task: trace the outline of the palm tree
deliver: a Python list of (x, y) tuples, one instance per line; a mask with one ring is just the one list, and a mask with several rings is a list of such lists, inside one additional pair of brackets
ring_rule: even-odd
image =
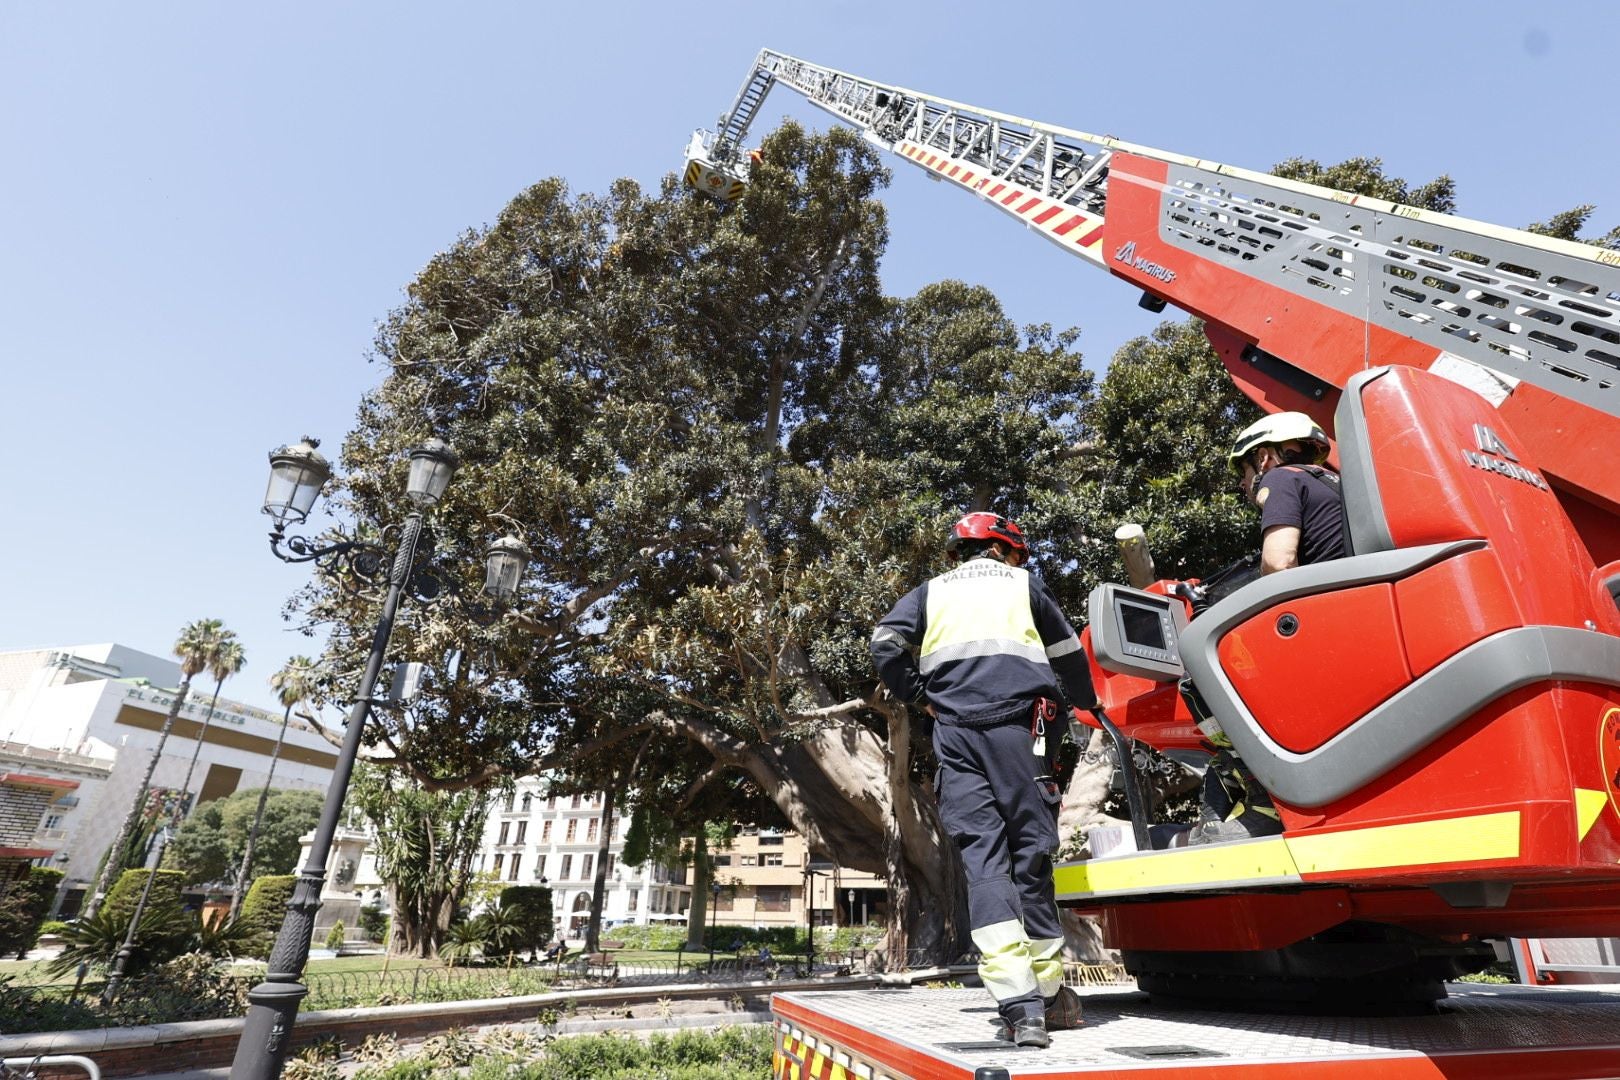
[(173, 811), (173, 824), (177, 827), (188, 812), (186, 800), (195, 768), (212, 720), (223, 683), (227, 678), (239, 672), (245, 664), (245, 652), (234, 632), (220, 627), (217, 638), (217, 644), (208, 660), (208, 671), (216, 680), (216, 685), (185, 776), (180, 789), (180, 797)]
[(223, 627), (221, 620), (203, 619), (189, 624), (183, 628), (173, 650), (180, 663), (182, 678), (160, 731), (158, 741), (152, 752), (141, 784), (104, 862), (101, 874), (84, 914), (86, 918), (94, 916), (116, 875), (124, 868), (121, 856), (142, 812), (156, 767), (176, 718), (188, 694), (193, 677), (208, 668)]
[(306, 656), (299, 655), (292, 658), (268, 680), (284, 707), (284, 718), (272, 754), (266, 778), (260, 793), (253, 821), (249, 831), (241, 863), (236, 878), (228, 921), (235, 919), (242, 903), (252, 865), (254, 850), (272, 781), (292, 710), (315, 694), (318, 685), (319, 671), (315, 662)]

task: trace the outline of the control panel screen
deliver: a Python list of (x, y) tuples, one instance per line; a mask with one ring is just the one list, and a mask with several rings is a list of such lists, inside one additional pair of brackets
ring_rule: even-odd
[(1181, 601), (1167, 596), (1118, 584), (1108, 583), (1095, 587), (1088, 600), (1092, 653), (1098, 665), (1107, 671), (1158, 681), (1173, 681), (1183, 676), (1184, 670), (1179, 654), (1178, 639), (1186, 624), (1185, 609)]
[(1162, 652), (1170, 648), (1165, 633), (1164, 608), (1139, 606), (1121, 599), (1118, 606), (1124, 638), (1127, 644)]

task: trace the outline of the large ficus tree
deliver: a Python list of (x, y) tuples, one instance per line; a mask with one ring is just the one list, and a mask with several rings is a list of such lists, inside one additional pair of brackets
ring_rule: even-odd
[[(442, 565), (472, 569), (488, 536), (513, 529), (535, 550), (520, 614), (483, 629), (452, 604), (412, 609), (396, 632), (399, 654), (443, 669), (412, 712), (382, 717), (385, 754), (433, 787), (453, 787), (555, 764), (600, 776), (602, 755), (622, 766), (648, 738), (671, 739), (697, 753), (677, 796), (696, 805), (708, 783), (741, 776), (817, 847), (846, 865), (889, 874), (902, 930), (918, 948), (951, 944), (958, 887), (907, 711), (878, 696), (865, 645), (873, 621), (905, 590), (936, 568), (945, 525), (966, 508), (996, 505), (1041, 531), (1070, 462), (1091, 383), (1068, 334), (1011, 325), (988, 291), (946, 282), (900, 302), (884, 298), (876, 273), (886, 234), (877, 194), (887, 175), (858, 136), (839, 130), (815, 137), (790, 124), (766, 138), (748, 195), (730, 210), (684, 193), (670, 179), (655, 193), (623, 180), (603, 196), (571, 196), (560, 181), (544, 181), (515, 198), (490, 228), (468, 234), (427, 266), (380, 332), (377, 353), (389, 369), (344, 447), (345, 498), (356, 521), (390, 519), (406, 450), (432, 433), (451, 439), (464, 460), (433, 528)], [(322, 578), (298, 604), (312, 621), (363, 628), (370, 604)], [(642, 705), (607, 714), (587, 698), (604, 681), (637, 686)], [(357, 666), (363, 634), (336, 635), (336, 668)], [(629, 785), (668, 797), (667, 774)]]

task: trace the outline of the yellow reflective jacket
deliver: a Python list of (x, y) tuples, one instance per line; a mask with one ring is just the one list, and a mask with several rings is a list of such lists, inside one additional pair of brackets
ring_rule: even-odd
[(1096, 703), (1089, 670), (1076, 633), (1041, 580), (1025, 570), (982, 556), (940, 575), (904, 596), (877, 625), (870, 647), (878, 673), (892, 693), (908, 702), (933, 705), (940, 722), (969, 726), (989, 726), (1028, 709), (1035, 698), (1048, 697), (1083, 709)]

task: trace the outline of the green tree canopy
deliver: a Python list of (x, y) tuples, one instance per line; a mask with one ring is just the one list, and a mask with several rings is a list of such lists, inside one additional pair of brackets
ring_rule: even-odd
[[(231, 880), (241, 861), (260, 795), (258, 788), (239, 791), (201, 805), (176, 833), (165, 853), (165, 866), (181, 871), (189, 884), (221, 883)], [(281, 874), (293, 871), (300, 850), (299, 839), (315, 828), (324, 796), (316, 790), (272, 790), (265, 803), (264, 816), (256, 843), (254, 862), (258, 874)]]

